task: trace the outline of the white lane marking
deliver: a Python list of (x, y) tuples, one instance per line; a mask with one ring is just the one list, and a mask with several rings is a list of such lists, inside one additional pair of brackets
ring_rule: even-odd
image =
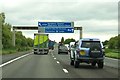
[(54, 59), (56, 59), (55, 57)]
[(66, 73), (67, 73), (69, 72), (65, 69), (62, 70)]
[(59, 64), (61, 63), (59, 61), (55, 61)]
[(4, 63), (0, 65), (0, 68), (4, 66), (13, 62), (22, 58), (31, 54), (33, 53), (29, 53), (27, 54), (26, 54), (16, 58)]
[(105, 57), (105, 59), (108, 59), (118, 61), (120, 59), (109, 58), (110, 57)]
[(106, 65), (105, 61), (104, 64), (105, 65)]
[(53, 54), (52, 55), (53, 57)]

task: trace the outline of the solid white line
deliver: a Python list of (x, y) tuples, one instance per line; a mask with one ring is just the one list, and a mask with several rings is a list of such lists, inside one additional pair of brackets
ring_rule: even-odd
[(67, 73), (69, 72), (65, 69), (62, 70), (66, 73)]
[(118, 59), (111, 58), (107, 57), (104, 58), (107, 59), (118, 61)]
[(59, 61), (55, 61), (59, 64), (61, 63)]
[(56, 59), (55, 57), (54, 59)]
[(9, 61), (0, 65), (0, 68), (4, 66), (13, 62), (22, 58), (31, 54), (33, 53), (28, 53), (30, 54), (26, 54), (16, 58)]
[(104, 64), (105, 65), (106, 65), (105, 61)]
[(52, 56), (54, 55), (52, 54), (51, 52)]

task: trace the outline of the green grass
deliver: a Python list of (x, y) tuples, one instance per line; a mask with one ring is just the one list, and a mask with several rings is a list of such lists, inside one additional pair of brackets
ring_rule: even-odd
[(4, 49), (2, 49), (2, 55), (11, 54), (13, 54), (19, 52), (27, 51), (33, 49), (31, 47), (23, 48), (25, 47), (21, 48), (16, 48), (18, 49), (14, 48)]
[(118, 53), (106, 53), (105, 56), (108, 57), (113, 58), (120, 59), (120, 55), (119, 57)]
[(118, 49), (105, 49), (105, 56), (108, 57), (113, 58), (120, 59), (120, 53)]
[(18, 52), (16, 49), (3, 49), (2, 51), (2, 55), (8, 54), (12, 54)]

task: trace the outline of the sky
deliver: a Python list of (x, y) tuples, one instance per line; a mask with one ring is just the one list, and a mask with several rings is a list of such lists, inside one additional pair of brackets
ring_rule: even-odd
[[(6, 22), (11, 24), (12, 25), (33, 25), (37, 26), (38, 25), (38, 21), (45, 22), (69, 22), (67, 21), (74, 22), (74, 27), (82, 27), (83, 29), (83, 38), (98, 38), (102, 41), (109, 40), (110, 38), (118, 35), (118, 0), (103, 0), (105, 1), (99, 0), (0, 0), (0, 11), (5, 13), (6, 18)], [(74, 33), (57, 33), (49, 34), (49, 38), (58, 42), (60, 41), (63, 36), (65, 39), (69, 38), (73, 38), (77, 40), (79, 39), (79, 31), (74, 31)], [(37, 33), (37, 29), (36, 31), (32, 30), (32, 31), (25, 30), (23, 31), (22, 31), (24, 36), (32, 38), (34, 38), (34, 33)]]

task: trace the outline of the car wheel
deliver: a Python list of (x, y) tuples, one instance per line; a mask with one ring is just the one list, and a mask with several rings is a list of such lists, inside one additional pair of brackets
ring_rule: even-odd
[(79, 67), (79, 61), (75, 61), (74, 63), (74, 67), (77, 68)]
[(104, 65), (104, 63), (102, 62), (98, 62), (98, 68), (102, 69)]
[(34, 54), (37, 54), (35, 51)]
[(70, 65), (74, 65), (74, 60), (71, 60)]
[(97, 63), (93, 62), (90, 64), (94, 67), (97, 65), (95, 64)]
[(60, 54), (60, 52), (57, 53)]
[(47, 55), (49, 53), (43, 53)]

